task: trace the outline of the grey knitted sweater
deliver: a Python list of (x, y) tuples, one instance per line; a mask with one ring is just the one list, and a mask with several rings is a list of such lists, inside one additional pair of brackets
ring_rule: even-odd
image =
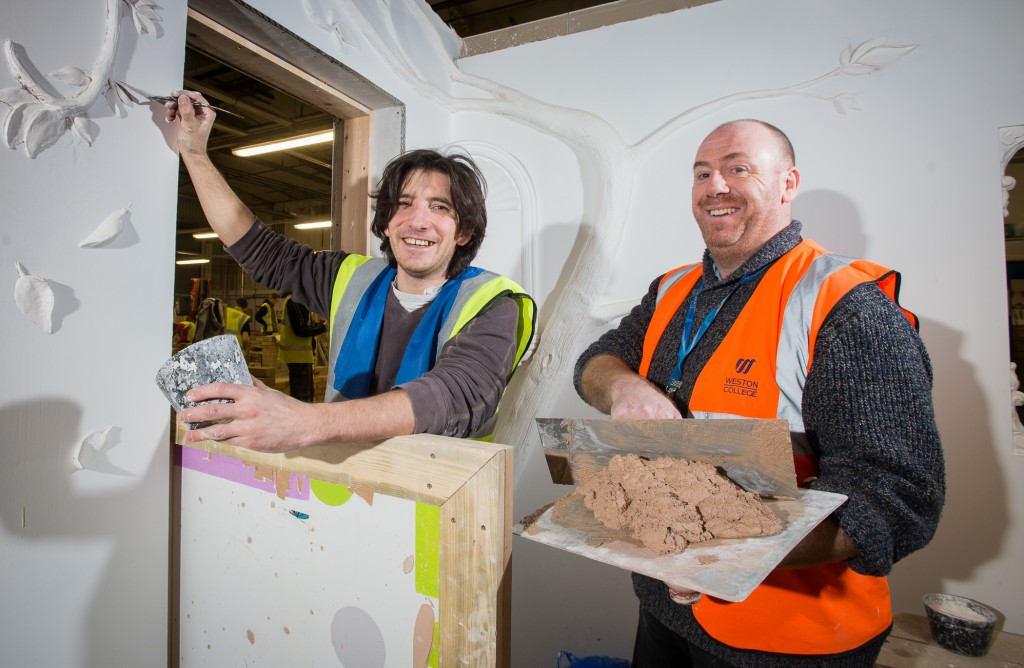
[[(932, 370), (923, 342), (902, 312), (873, 282), (853, 289), (827, 316), (819, 333), (803, 394), (802, 413), (808, 439), (818, 452), (820, 472), (809, 488), (845, 494), (850, 498), (834, 515), (858, 552), (847, 564), (854, 572), (875, 576), (887, 575), (895, 562), (929, 543), (936, 529), (945, 497), (944, 461), (932, 403)], [(700, 628), (688, 607), (672, 603), (662, 582), (634, 574), (634, 588), (642, 605), (675, 632), (736, 665), (801, 665), (794, 658), (778, 656), (779, 664), (764, 654), (735, 650), (715, 641)], [(606, 353), (620, 358), (635, 370), (639, 368), (644, 336), (655, 306), (659, 278), (654, 281), (641, 303), (628, 314), (617, 328), (604, 334), (581, 355), (576, 365), (574, 381), (578, 393), (580, 373), (593, 357)], [(801, 223), (795, 221), (766, 244), (738, 270), (724, 280), (718, 279), (707, 250), (703, 260), (704, 288), (696, 300), (696, 324), (745, 276), (777, 260), (800, 242)], [(696, 378), (759, 283), (759, 277), (737, 288), (685, 362), (680, 387), (672, 398), (684, 416)], [(670, 322), (651, 360), (649, 379), (663, 388), (676, 363), (686, 312), (681, 308)], [(818, 658), (806, 665), (829, 665)], [(858, 665), (840, 660), (833, 665)]]

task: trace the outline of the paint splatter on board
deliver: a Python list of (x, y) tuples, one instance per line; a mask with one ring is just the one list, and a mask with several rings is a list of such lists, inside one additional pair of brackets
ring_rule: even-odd
[(255, 636), (254, 632), (250, 629), (247, 629), (246, 635), (250, 644), (254, 644), (255, 642)]
[(403, 562), (403, 573), (406, 574), (410, 573), (414, 567), (415, 561), (414, 555), (408, 555)]
[(431, 605), (423, 603), (418, 611), (413, 630), (413, 658), (412, 665), (416, 668), (425, 668), (428, 664), (433, 644), (435, 621), (434, 611)]
[(362, 609), (351, 605), (337, 610), (331, 623), (331, 640), (338, 658), (344, 666), (359, 666), (365, 668), (383, 668), (386, 664), (386, 648), (382, 632), (376, 622)]

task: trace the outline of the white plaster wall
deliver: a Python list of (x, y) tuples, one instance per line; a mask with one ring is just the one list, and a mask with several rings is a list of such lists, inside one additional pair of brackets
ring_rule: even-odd
[[(68, 132), (52, 147), (30, 160), (21, 148), (0, 150), (0, 174), (4, 205), (0, 225), (0, 335), (3, 375), (0, 397), (0, 639), (6, 665), (93, 666), (150, 666), (165, 663), (167, 636), (167, 596), (169, 508), (168, 404), (154, 384), (155, 371), (169, 354), (177, 164), (148, 108), (133, 108), (125, 118), (115, 117), (101, 98), (88, 113), (99, 129), (92, 149), (74, 141)], [(39, 77), (69, 65), (89, 70), (99, 55), (104, 26), (104, 2), (35, 3), (21, 0), (0, 5), (0, 37), (19, 43)], [(162, 1), (160, 38), (139, 37), (125, 18), (114, 61), (113, 76), (159, 90), (169, 90), (180, 82), (184, 32), (184, 1)], [(53, 333), (47, 335), (21, 314), (14, 303), (15, 261), (50, 283), (56, 298)], [(109, 451), (88, 469), (75, 471), (71, 457), (83, 436), (111, 424)], [(130, 207), (128, 223), (118, 238), (102, 248), (81, 249), (78, 245), (104, 218), (122, 207)], [(6, 66), (0, 64), (0, 89), (17, 85)]]
[[(816, 0), (724, 0), (716, 3), (470, 58), (459, 63), (466, 70), (518, 89), (548, 103), (588, 111), (610, 122), (628, 142), (636, 141), (682, 111), (738, 91), (781, 88), (819, 76), (837, 66), (841, 50), (878, 37), (894, 45), (919, 45), (907, 56), (872, 75), (839, 77), (820, 86), (820, 92), (854, 94), (861, 110), (840, 114), (827, 102), (800, 95), (746, 102), (719, 109), (684, 126), (639, 165), (624, 237), (616, 247), (598, 303), (637, 299), (659, 272), (698, 258), (703, 246), (689, 210), (689, 164), (702, 137), (718, 123), (737, 117), (758, 116), (787, 130), (795, 145), (804, 180), (794, 209), (808, 236), (841, 253), (866, 256), (903, 272), (902, 303), (919, 314), (935, 372), (935, 402), (947, 460), (948, 497), (943, 519), (933, 543), (896, 566), (891, 578), (895, 610), (921, 613), (920, 595), (936, 590), (967, 595), (997, 608), (1007, 631), (1024, 632), (1024, 528), (1024, 458), (1012, 455), (1008, 389), (1008, 353), (998, 127), (1024, 123), (1024, 91), (1017, 77), (1024, 63), (1018, 28), (1024, 24), (1024, 4), (1012, 1), (867, 1), (854, 4)], [(627, 575), (518, 538), (514, 542), (513, 648), (515, 665), (543, 665), (560, 650), (629, 657), (637, 609)], [(539, 205), (540, 296), (546, 298), (563, 277), (584, 212), (583, 197), (576, 158), (556, 139), (494, 115), (464, 113), (455, 115), (454, 135), (502, 145), (534, 176)], [(516, 481), (516, 519), (568, 491), (551, 484), (535, 442)], [(563, 376), (559, 396), (548, 415), (592, 415)], [(573, 347), (574, 354), (594, 337), (588, 332)]]
[[(29, 159), (22, 149), (0, 151), (0, 179), (4, 193), (4, 213), (0, 220), (0, 266), (5, 279), (0, 304), (3, 381), (0, 385), (0, 642), (4, 665), (132, 667), (167, 664), (170, 449), (168, 427), (170, 408), (154, 382), (156, 371), (170, 353), (177, 170), (179, 161), (164, 138), (163, 112), (131, 107), (126, 118), (116, 118), (101, 99), (88, 112), (99, 130), (92, 148), (75, 142), (67, 132), (54, 146)], [(41, 3), (18, 0), (0, 4), (0, 37), (23, 45), (36, 79), (68, 65), (90, 70), (97, 57), (104, 29), (105, 2), (63, 0)], [(450, 142), (450, 114), (416, 96), (363, 41), (343, 54), (327, 32), (315, 27), (301, 4), (260, 3), (256, 7), (344, 62), (406, 103), (405, 144), (409, 147), (442, 145)], [(186, 0), (161, 0), (157, 38), (136, 35), (128, 19), (122, 19), (122, 37), (114, 59), (113, 76), (156, 93), (180, 88), (185, 38)], [(21, 314), (15, 303), (16, 262), (49, 282), (56, 295), (53, 334), (46, 334)], [(71, 459), (82, 437), (111, 424), (110, 450), (87, 470), (74, 472)], [(109, 213), (130, 205), (129, 223), (118, 238), (102, 248), (82, 249), (77, 246)], [(7, 67), (0, 63), (0, 90), (18, 85)], [(0, 104), (0, 119), (9, 109)]]

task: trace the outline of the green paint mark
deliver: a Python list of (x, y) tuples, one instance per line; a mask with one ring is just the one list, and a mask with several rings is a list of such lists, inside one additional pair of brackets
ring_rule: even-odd
[(434, 625), (433, 640), (432, 646), (427, 665), (430, 668), (438, 668), (438, 657), (439, 635), (439, 622), (435, 621)]
[(439, 554), (440, 532), (440, 507), (417, 501), (416, 507), (415, 568), (415, 591), (423, 595), (435, 598), (439, 597)]
[(340, 484), (326, 482), (314, 479), (310, 479), (310, 489), (317, 498), (327, 505), (332, 506), (340, 506), (347, 502), (353, 494), (347, 486)]

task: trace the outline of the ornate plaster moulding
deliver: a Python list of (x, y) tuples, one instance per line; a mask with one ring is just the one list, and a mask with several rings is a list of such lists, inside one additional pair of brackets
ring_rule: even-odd
[(105, 96), (112, 111), (121, 117), (127, 102), (110, 78), (120, 34), (122, 10), (128, 12), (138, 33), (144, 35), (153, 35), (160, 18), (157, 12), (160, 8), (153, 0), (106, 0), (106, 26), (99, 53), (89, 71), (69, 65), (46, 76), (73, 89), (72, 93), (65, 95), (55, 93), (51, 82), (37, 80), (31, 72), (38, 69), (24, 66), (27, 59), (23, 47), (9, 40), (3, 40), (2, 47), (7, 67), (21, 86), (0, 90), (0, 102), (9, 108), (2, 122), (2, 139), (12, 149), (23, 144), (27, 157), (34, 158), (42, 151), (52, 146), (69, 130), (77, 140), (91, 146), (98, 128), (88, 116), (88, 111), (100, 96)]
[(539, 228), (535, 188), (529, 173), (517, 158), (500, 147), (481, 141), (461, 141), (442, 147), (444, 152), (463, 150), (471, 155), (485, 173), (487, 180), (487, 202), (489, 211), (516, 213), (519, 224), (519, 234), (522, 241), (520, 252), (521, 275), (515, 277), (529, 294), (535, 294), (538, 284), (536, 268), (538, 262), (534, 240), (539, 236)]
[(1005, 219), (1009, 214), (1009, 207), (1010, 191), (1016, 186), (1016, 180), (1005, 173), (1010, 161), (1019, 149), (1024, 148), (1024, 125), (999, 127), (999, 138), (1003, 154), (1001, 163), (1002, 171), (1003, 205), (1003, 215)]

